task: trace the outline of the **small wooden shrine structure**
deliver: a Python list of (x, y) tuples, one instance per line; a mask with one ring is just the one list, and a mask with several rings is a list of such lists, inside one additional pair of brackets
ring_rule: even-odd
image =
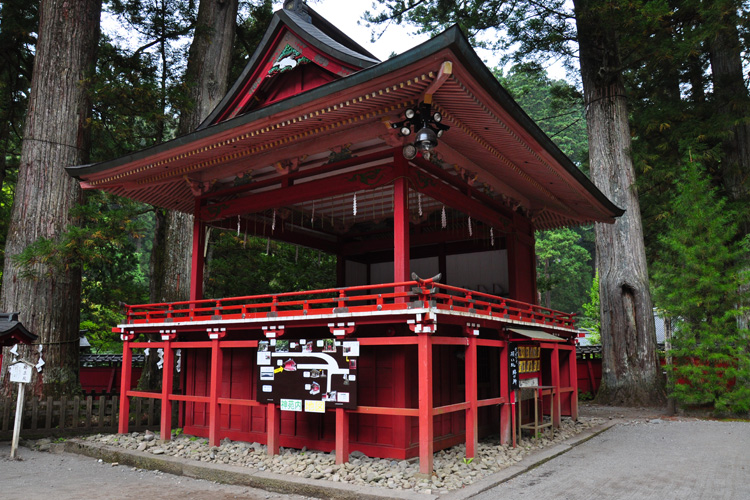
[[(504, 442), (512, 438), (515, 387), (534, 386), (555, 426), (563, 415), (577, 416), (574, 316), (538, 306), (535, 285), (534, 230), (610, 221), (622, 214), (534, 124), (496, 81), (457, 27), (383, 63), (298, 0), (278, 11), (246, 69), (217, 108), (194, 133), (110, 162), (68, 168), (84, 188), (101, 190), (195, 215), (190, 301), (127, 307), (127, 319), (115, 329), (123, 340), (121, 432), (127, 432), (130, 397), (148, 397), (162, 400), (161, 437), (170, 438), (172, 404), (178, 404), (184, 433), (207, 436), (213, 445), (224, 437), (267, 444), (269, 453), (277, 453), (279, 446), (334, 450), (340, 463), (355, 449), (371, 456), (406, 458), (419, 455), (422, 472), (431, 472), (433, 451), (466, 441), (468, 457), (473, 457), (479, 436), (499, 433)], [(209, 226), (282, 240), (337, 255), (337, 288), (271, 295), (202, 299), (205, 230)], [(138, 392), (129, 387), (132, 348), (163, 349), (163, 388), (161, 393)], [(176, 352), (181, 355), (181, 394), (172, 391)], [(160, 334), (162, 342), (145, 342), (145, 334)]]

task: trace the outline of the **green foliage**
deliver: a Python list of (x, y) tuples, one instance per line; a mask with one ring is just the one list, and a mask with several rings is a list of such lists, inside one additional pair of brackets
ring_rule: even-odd
[(238, 79), (245, 66), (263, 37), (273, 15), (273, 0), (256, 0), (248, 2), (240, 2), (238, 13), (238, 20), (229, 78), (228, 77), (230, 87)]
[(335, 286), (336, 267), (336, 257), (307, 248), (257, 237), (248, 237), (246, 243), (243, 236), (230, 232), (221, 232), (212, 243), (211, 257), (208, 266), (205, 297), (227, 297), (328, 288)]
[(162, 97), (158, 79), (158, 71), (149, 57), (142, 53), (129, 53), (113, 44), (107, 37), (103, 36), (99, 46), (99, 53), (96, 73), (91, 82), (93, 106), (91, 123), (92, 133), (92, 146), (91, 157), (93, 161), (101, 161), (124, 155), (133, 151), (151, 146), (161, 141), (156, 124), (171, 119), (159, 108)]
[[(587, 155), (587, 143), (582, 96), (568, 82), (550, 79), (543, 68), (535, 64), (515, 65), (507, 74), (498, 68), (494, 72), (499, 81), (527, 113), (574, 162), (580, 166), (585, 163)], [(593, 250), (593, 235), (589, 228), (562, 229), (537, 233), (537, 287), (552, 308), (570, 312), (580, 312), (593, 271), (590, 263)]]
[(599, 288), (599, 275), (598, 270), (596, 270), (589, 293), (589, 302), (583, 304), (583, 315), (579, 322), (579, 327), (587, 331), (587, 337), (592, 345), (597, 345), (601, 343), (601, 318)]
[(582, 302), (585, 298), (591, 273), (591, 267), (589, 263), (591, 256), (588, 251), (579, 244), (581, 237), (576, 231), (568, 228), (563, 228), (552, 231), (542, 231), (537, 234), (536, 243), (537, 265), (537, 287), (544, 297), (549, 293), (550, 299), (549, 306), (556, 309), (571, 312), (580, 311)]
[(98, 352), (116, 351), (118, 346), (115, 335), (111, 334), (111, 328), (122, 320), (122, 303), (142, 303), (148, 300), (147, 258), (151, 245), (144, 237), (152, 225), (152, 209), (142, 204), (101, 192), (95, 192), (88, 196), (84, 205), (79, 205), (73, 212), (80, 224), (71, 226), (56, 240), (43, 238), (30, 245), (14, 259), (21, 266), (21, 275), (27, 279), (34, 279), (41, 274), (51, 274), (67, 268), (82, 267), (82, 284), (81, 329), (85, 330), (94, 350)]
[(570, 83), (563, 80), (551, 80), (541, 66), (531, 63), (513, 66), (506, 76), (501, 69), (494, 69), (496, 78), (521, 106), (524, 110), (572, 161), (580, 167), (585, 163), (588, 155), (588, 149), (583, 101), (582, 95)]
[(743, 303), (747, 297), (741, 297), (738, 291), (744, 278), (739, 257), (748, 250), (737, 238), (736, 213), (726, 208), (726, 200), (719, 195), (698, 162), (685, 162), (675, 184), (676, 197), (672, 201), (672, 211), (666, 224), (666, 230), (659, 238), (661, 249), (653, 268), (654, 294), (657, 304), (674, 322), (673, 350), (674, 368), (670, 373), (673, 384), (673, 396), (683, 405), (712, 405), (717, 413), (750, 411), (750, 336), (748, 330), (739, 328), (737, 319), (741, 311), (737, 304)]

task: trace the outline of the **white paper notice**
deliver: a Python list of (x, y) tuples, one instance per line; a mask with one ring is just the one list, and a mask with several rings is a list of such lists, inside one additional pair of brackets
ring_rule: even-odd
[(257, 352), (257, 365), (260, 366), (271, 365), (271, 353), (268, 351), (259, 351), (261, 352)]

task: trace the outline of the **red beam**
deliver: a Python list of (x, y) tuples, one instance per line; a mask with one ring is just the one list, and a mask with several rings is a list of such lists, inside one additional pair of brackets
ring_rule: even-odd
[(454, 412), (466, 410), (469, 408), (470, 404), (469, 402), (460, 402), (462, 403), (457, 403), (434, 408), (432, 412), (433, 416), (452, 413)]
[(385, 415), (397, 416), (418, 417), (419, 415), (419, 409), (413, 408), (404, 408), (382, 407), (358, 406), (356, 410), (352, 410), (352, 413), (364, 414)]
[(233, 200), (218, 203), (202, 207), (200, 211), (200, 218), (207, 221), (218, 220), (233, 216), (286, 206), (311, 200), (351, 193), (362, 190), (367, 190), (390, 183), (395, 177), (393, 169), (388, 165), (379, 165), (356, 171), (332, 176), (322, 179), (298, 184), (285, 188), (253, 194)]
[(507, 403), (507, 399), (503, 397), (497, 397), (499, 398), (495, 398), (480, 400), (477, 401), (477, 405), (478, 407), (482, 407)]
[(470, 345), (470, 338), (462, 337), (433, 337), (432, 341), (433, 345), (449, 345), (466, 346)]
[(328, 163), (318, 167), (308, 168), (281, 177), (275, 176), (273, 178), (261, 180), (215, 192), (208, 193), (200, 196), (199, 199), (216, 199), (279, 184), (281, 184), (283, 180), (287, 180), (289, 184), (294, 184), (294, 181), (338, 170), (379, 160), (393, 156), (393, 150), (385, 150), (359, 156), (355, 156), (344, 160)]
[(258, 344), (258, 340), (234, 340), (232, 341), (222, 341), (220, 345), (224, 348), (257, 348)]
[(170, 394), (168, 398), (171, 401), (178, 401), (198, 403), (210, 403), (210, 397), (206, 396), (178, 395), (180, 394)]
[(358, 338), (359, 343), (362, 346), (407, 345), (416, 345), (418, 341), (417, 337), (412, 336), (410, 337), (394, 337)]
[(264, 404), (259, 402), (255, 400), (243, 399), (219, 398), (219, 405), (230, 405), (248, 407), (265, 406)]
[(412, 168), (408, 174), (411, 181), (417, 190), (448, 206), (453, 207), (465, 213), (474, 219), (479, 220), (490, 226), (506, 232), (511, 230), (513, 225), (511, 220), (479, 201), (462, 193), (451, 186), (430, 175)]
[(132, 397), (137, 397), (155, 399), (161, 399), (161, 392), (141, 391), (127, 390), (127, 396)]

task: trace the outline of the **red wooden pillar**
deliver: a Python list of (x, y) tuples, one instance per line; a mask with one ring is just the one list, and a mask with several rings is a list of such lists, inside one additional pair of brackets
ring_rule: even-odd
[(401, 282), (410, 280), (409, 265), (409, 206), (408, 201), (409, 189), (407, 180), (405, 176), (407, 172), (408, 166), (406, 161), (399, 151), (395, 159), (397, 171), (401, 174), (394, 180), (394, 282)]
[(160, 435), (162, 441), (169, 441), (171, 438), (171, 414), (172, 404), (169, 399), (172, 392), (173, 382), (174, 366), (173, 368), (174, 352), (169, 335), (162, 335), (163, 343), (162, 389), (161, 404)]
[(433, 438), (433, 396), (432, 363), (433, 359), (432, 346), (432, 336), (428, 333), (418, 333), (418, 368), (419, 390), (418, 404), (419, 412), (419, 452), (420, 474), (433, 474), (433, 451), (434, 447)]
[(347, 462), (349, 457), (349, 413), (343, 408), (336, 408), (336, 425), (335, 448), (335, 463), (339, 465)]
[(220, 406), (218, 401), (222, 385), (223, 363), (223, 356), (219, 341), (218, 334), (216, 338), (212, 338), (211, 343), (211, 375), (210, 384), (209, 409), (209, 446), (219, 446), (219, 428), (221, 419), (220, 410)]
[(123, 340), (123, 344), (122, 367), (120, 389), (120, 399), (119, 418), (118, 433), (123, 434), (128, 433), (130, 398), (127, 393), (130, 389), (130, 384), (132, 369), (132, 350), (130, 346), (131, 337), (123, 333), (121, 337)]
[(555, 387), (552, 399), (553, 411), (554, 415), (553, 422), (553, 427), (559, 428), (561, 424), (561, 382), (559, 356), (559, 346), (555, 343), (552, 347), (551, 358), (551, 384)]
[(274, 403), (268, 403), (267, 406), (266, 420), (267, 434), (267, 454), (270, 456), (278, 455), (279, 451), (280, 423), (280, 411)]
[(509, 442), (511, 435), (511, 430), (512, 408), (510, 396), (510, 386), (508, 361), (509, 351), (509, 345), (506, 341), (504, 348), (500, 350), (500, 358), (499, 362), (500, 370), (499, 376), (500, 380), (500, 395), (506, 402), (500, 406), (500, 436), (501, 444), (505, 444)]
[(572, 389), (570, 402), (571, 418), (574, 420), (578, 420), (578, 389), (577, 366), (576, 350), (574, 345), (568, 352), (569, 360), (568, 364), (570, 380), (570, 385)]
[(202, 299), (203, 293), (204, 251), (205, 233), (205, 229), (204, 225), (200, 219), (200, 200), (196, 199), (194, 215), (191, 271), (190, 292), (190, 300), (193, 301)]
[(466, 458), (474, 458), (478, 443), (478, 407), (477, 400), (478, 396), (477, 377), (477, 338), (473, 336), (469, 336), (465, 356), (465, 397), (468, 404), (465, 417), (466, 423)]

